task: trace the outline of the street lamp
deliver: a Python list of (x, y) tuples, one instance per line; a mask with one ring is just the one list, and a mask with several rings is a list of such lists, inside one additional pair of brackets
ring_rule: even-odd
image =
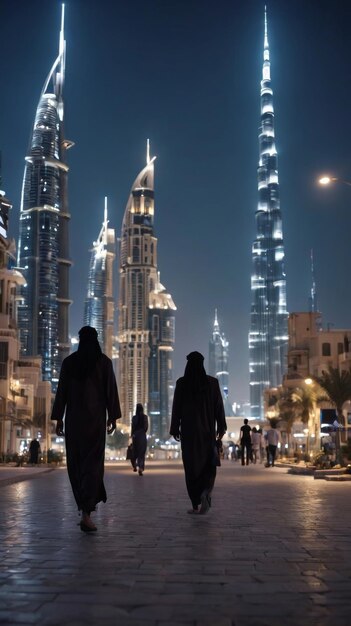
[(329, 175), (324, 175), (318, 179), (318, 183), (323, 186), (326, 186), (333, 183), (338, 182), (339, 182), (346, 185), (351, 186), (351, 181), (345, 180), (337, 177), (327, 176)]

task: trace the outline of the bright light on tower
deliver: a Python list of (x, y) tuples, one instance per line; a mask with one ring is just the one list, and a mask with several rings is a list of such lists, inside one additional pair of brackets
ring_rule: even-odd
[(318, 180), (319, 184), (323, 185), (327, 185), (331, 183), (333, 179), (331, 177), (327, 176), (323, 176)]

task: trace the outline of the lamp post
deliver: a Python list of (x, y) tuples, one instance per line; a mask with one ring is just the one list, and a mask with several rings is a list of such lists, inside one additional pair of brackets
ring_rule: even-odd
[(351, 186), (351, 181), (350, 181), (336, 177), (325, 175), (318, 179), (318, 183), (323, 186), (327, 186), (336, 182), (339, 182), (348, 186)]

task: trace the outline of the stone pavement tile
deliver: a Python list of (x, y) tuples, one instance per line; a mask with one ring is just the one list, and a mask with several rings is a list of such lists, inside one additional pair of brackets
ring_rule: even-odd
[(15, 609), (10, 610), (0, 610), (0, 624), (6, 623), (7, 622), (11, 624), (25, 624), (23, 625), (35, 624), (37, 623), (36, 618), (36, 614), (32, 612), (30, 608), (27, 612), (18, 611)]

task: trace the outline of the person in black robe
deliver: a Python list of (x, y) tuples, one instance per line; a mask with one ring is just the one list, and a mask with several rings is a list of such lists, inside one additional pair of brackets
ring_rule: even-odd
[(203, 365), (204, 357), (198, 352), (193, 352), (188, 355), (184, 376), (177, 380), (173, 403), (170, 433), (181, 445), (187, 491), (193, 508), (188, 512), (206, 514), (211, 505), (211, 495), (215, 481), (216, 473), (216, 456), (215, 451), (216, 439), (221, 440), (227, 429), (222, 396), (217, 379), (207, 375)]
[(33, 465), (34, 465), (38, 464), (40, 448), (40, 444), (38, 440), (37, 439), (33, 439), (30, 443), (29, 450), (29, 463)]
[(133, 454), (133, 469), (134, 471), (138, 470), (139, 475), (142, 476), (145, 468), (145, 458), (147, 443), (146, 433), (148, 429), (148, 417), (144, 414), (143, 405), (138, 403), (136, 407), (136, 413), (132, 418), (131, 427), (131, 431)]
[[(65, 437), (67, 464), (68, 473), (78, 510), (82, 512), (80, 527), (84, 532), (95, 531), (96, 527), (91, 519), (90, 515), (100, 501), (106, 502), (107, 498), (103, 480), (106, 431), (106, 425), (108, 434), (112, 434), (116, 427), (116, 420), (121, 417), (121, 413), (117, 388), (112, 362), (101, 350), (97, 337), (96, 329), (86, 325), (79, 332), (79, 343), (78, 350), (66, 358), (62, 364), (58, 386), (52, 412), (51, 419), (57, 421), (56, 434)], [(108, 415), (106, 424), (106, 411)]]

